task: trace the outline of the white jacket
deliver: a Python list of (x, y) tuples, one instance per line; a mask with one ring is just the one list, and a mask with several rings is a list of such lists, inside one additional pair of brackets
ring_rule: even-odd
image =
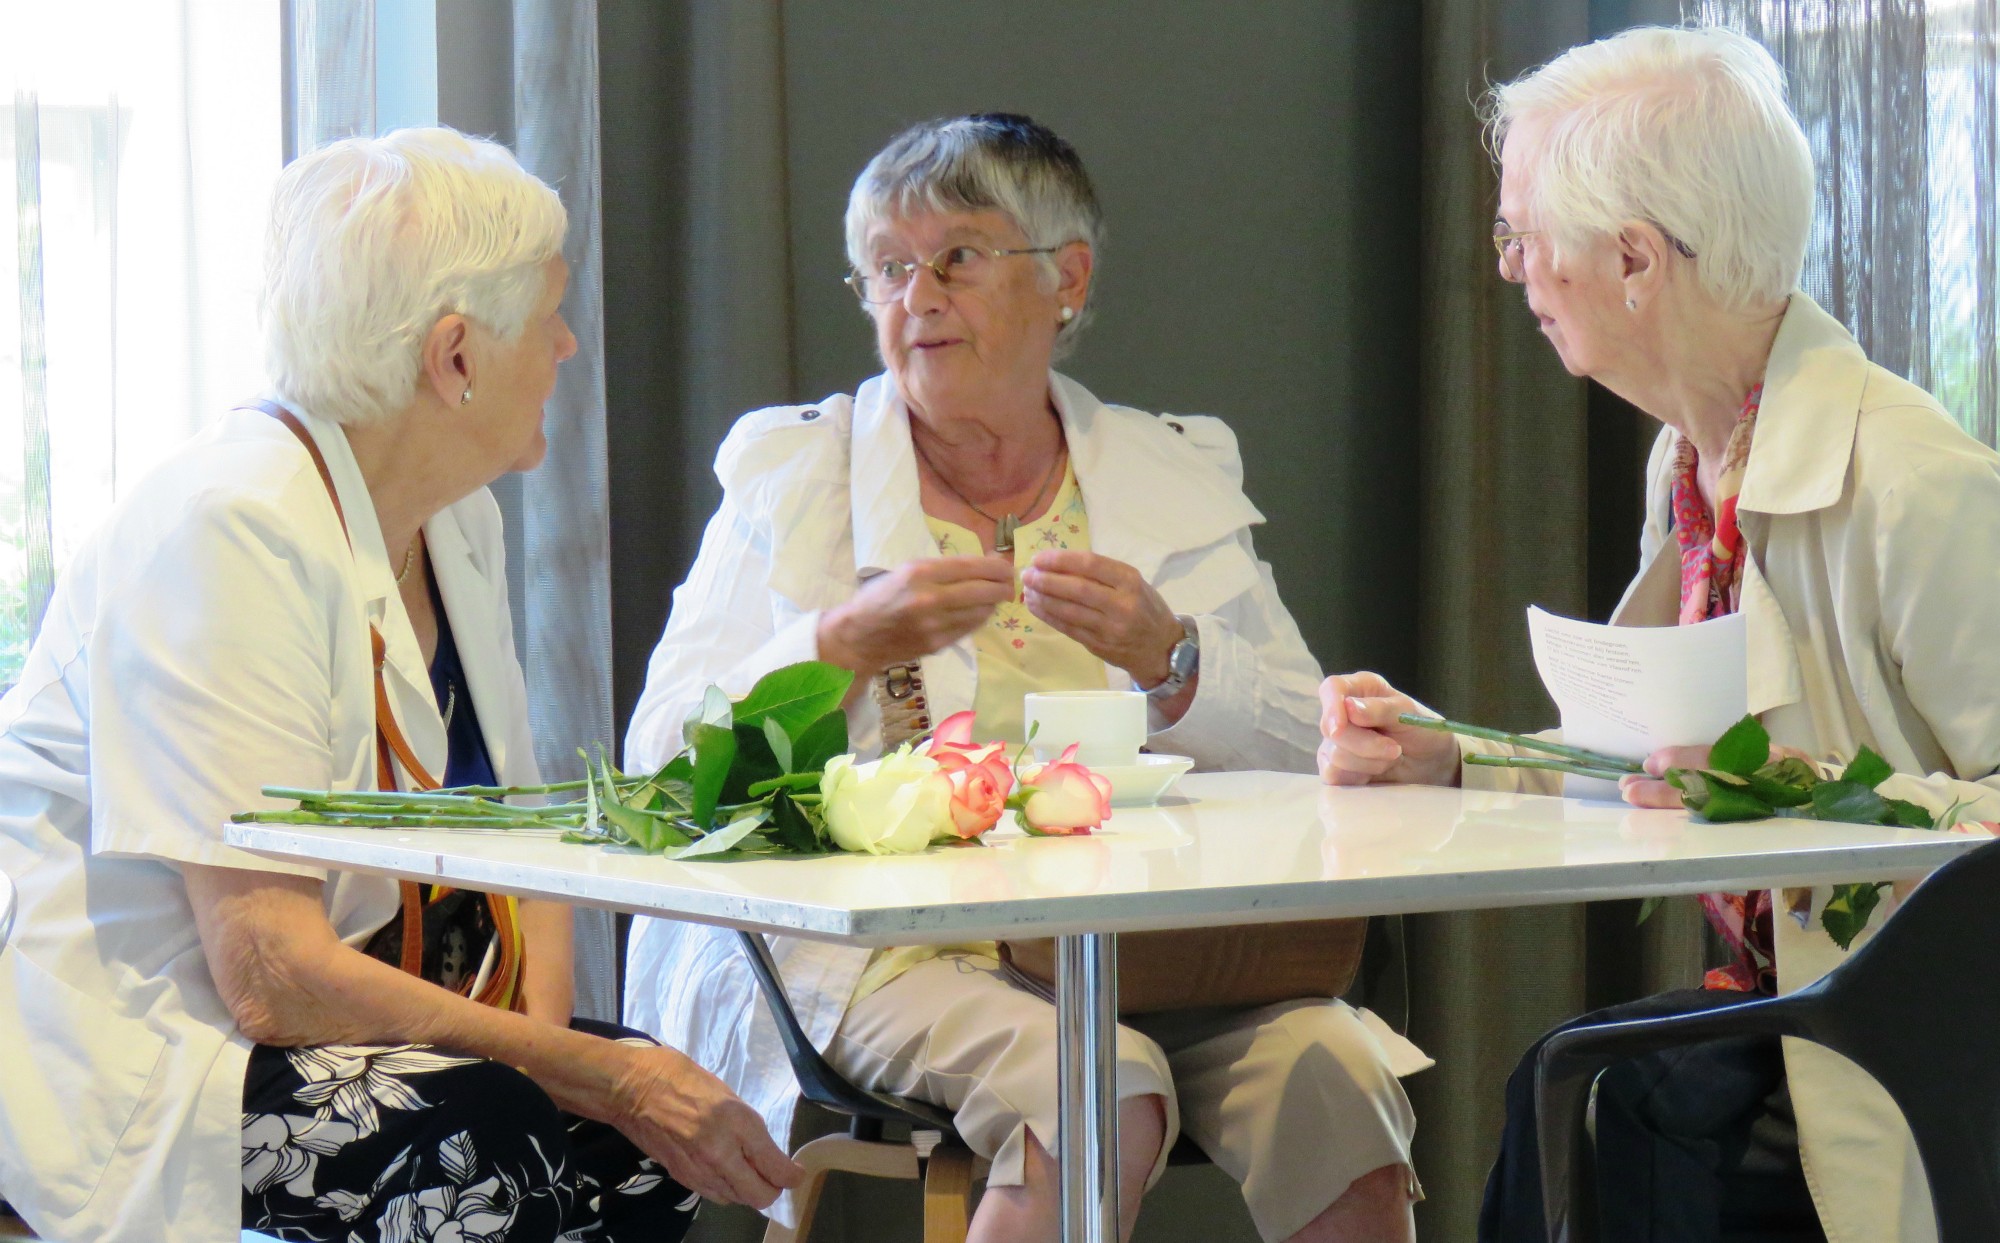
[[(2000, 546), (2000, 457), (1965, 434), (1929, 394), (1869, 361), (1844, 328), (1802, 293), (1795, 293), (1774, 343), (1737, 510), (1748, 550), (1740, 593), (1748, 640), (1748, 703), (1777, 742), (1823, 757), (1851, 758), (1863, 744), (1883, 755), (1898, 771), (1881, 789), (1939, 812), (1959, 801), (1967, 818), (2000, 819)], [(1899, 1110), (1876, 1082), (1818, 1045), (1787, 1039), (1785, 1055), (1807, 1177), (1830, 1243), (1917, 1242), (1936, 1238), (1922, 1167)], [(1657, 441), (1650, 462), (1641, 567), (1612, 620), (1627, 625), (1675, 625), (1679, 596), (1679, 550), (1671, 529), (1673, 437), (1669, 429)], [(1820, 888), (1804, 928), (1781, 910), (1775, 922), (1780, 991), (1795, 992), (1832, 969), (1844, 956), (1818, 924), (1831, 889)], [(1464, 766), (1466, 785), (1554, 790), (1554, 784), (1516, 770)], [(1887, 890), (1864, 940), (1897, 906)]]
[[(399, 721), (424, 765), (441, 772), (447, 743), (417, 640), (397, 592), (371, 500), (340, 428), (303, 415), (329, 466), (354, 540), (352, 554), (310, 458), (287, 429), (261, 412), (234, 411), (140, 483), (63, 574), (18, 684), (0, 703), (0, 868), (19, 885), (20, 909), (0, 964), (0, 1191), (45, 1238), (103, 1243), (203, 1243), (236, 1238), (240, 1227), (242, 1090), (250, 1042), (238, 1031), (209, 974), (179, 868), (186, 862), (325, 878), (327, 917), (349, 943), (361, 943), (397, 910), (396, 883), (263, 859), (223, 846), (221, 828), (233, 810), (273, 805), (259, 787), (374, 788), (374, 688), (368, 622), (383, 628), (387, 682)], [(495, 769), (504, 782), (536, 781), (523, 680), (513, 649), (499, 511), (484, 490), (436, 515), (424, 533)]]
[[(679, 589), (626, 739), (628, 768), (659, 764), (679, 749), (681, 722), (711, 682), (739, 695), (772, 668), (815, 657), (818, 615), (852, 596), (867, 577), (938, 553), (923, 517), (907, 413), (889, 380), (877, 376), (850, 398), (756, 411), (740, 419), (718, 453), (716, 470), (726, 492), (687, 580)], [(1196, 698), (1180, 721), (1150, 734), (1150, 750), (1192, 756), (1200, 769), (1314, 770), (1320, 672), (1252, 546), (1250, 528), (1264, 519), (1241, 491), (1242, 468), (1232, 432), (1213, 417), (1158, 416), (1103, 404), (1072, 380), (1052, 373), (1050, 386), (1091, 523), (1091, 551), (1134, 565), (1178, 613), (1196, 617), (1202, 661)], [(625, 1020), (681, 1049), (721, 1076), (765, 1117), (779, 1143), (787, 1142), (797, 1091), (792, 1071), (731, 931), (642, 917), (633, 922), (627, 967)], [(870, 950), (781, 938), (772, 947), (806, 1033), (823, 1050), (836, 1030)], [(973, 706), (977, 664), (969, 637), (921, 661), (932, 719)], [(863, 755), (879, 750), (879, 713), (865, 696), (850, 712), (852, 744)], [(1130, 687), (1125, 672), (1106, 666), (1107, 687)]]

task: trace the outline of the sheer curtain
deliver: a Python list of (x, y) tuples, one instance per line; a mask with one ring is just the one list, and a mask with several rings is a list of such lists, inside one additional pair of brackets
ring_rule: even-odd
[(1809, 0), (1683, 0), (1687, 17), (1739, 27), (1768, 46), (1788, 71), (1793, 102), (1813, 146), (1819, 176), (1805, 290), (1846, 323), (1872, 358), (1932, 391), (1975, 437), (1994, 445), (2000, 414), (2000, 0), (1889, 0), (1861, 5)]
[(0, 167), (12, 169), (12, 193), (0, 192), (0, 286), (15, 293), (0, 300), (0, 684), (11, 682), (41, 619), (56, 572), (127, 486), (198, 427), (258, 386), (262, 366), (254, 316), (259, 253), (241, 239), (259, 236), (268, 190), (282, 163), (279, 15), (267, 0), (76, 0), (0, 6)]

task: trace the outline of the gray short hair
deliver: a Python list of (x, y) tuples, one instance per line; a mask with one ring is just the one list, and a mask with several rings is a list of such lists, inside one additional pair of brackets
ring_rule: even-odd
[(1737, 309), (1786, 297), (1799, 283), (1811, 222), (1815, 178), (1809, 144), (1787, 102), (1784, 72), (1765, 48), (1743, 34), (1722, 27), (1636, 28), (1571, 50), (1532, 72), (1490, 91), (1481, 108), (1496, 159), (1509, 128), (1527, 119), (1547, 126), (1529, 182), (1534, 222), (1549, 236), (1556, 258), (1593, 236), (1611, 234), (1636, 221), (1650, 221), (1693, 250), (1698, 280), (1722, 305)]
[(387, 418), (406, 407), (416, 394), (424, 339), (442, 316), (460, 313), (505, 340), (517, 339), (547, 288), (544, 265), (560, 253), (568, 221), (557, 192), (521, 168), (506, 147), (440, 127), (396, 130), (385, 136), (337, 140), (284, 168), (274, 189), (260, 305), (268, 379), (279, 397), (329, 421), (359, 425)]
[[(883, 220), (920, 212), (998, 211), (1009, 217), (1033, 246), (1057, 246), (1080, 240), (1096, 252), (1103, 233), (1101, 210), (1089, 176), (1071, 144), (1025, 115), (989, 113), (924, 121), (901, 132), (870, 161), (852, 186), (844, 222), (849, 262), (858, 270), (866, 265), (865, 245), (870, 229)], [(1063, 326), (1057, 340), (1058, 357), (1065, 352), (1091, 313), (1087, 301), (1076, 318)], [(1037, 257), (1050, 284), (1056, 279), (1056, 265), (1047, 255)]]

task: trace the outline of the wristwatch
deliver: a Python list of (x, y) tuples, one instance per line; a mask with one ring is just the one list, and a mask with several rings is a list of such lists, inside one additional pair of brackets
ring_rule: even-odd
[(1193, 617), (1177, 614), (1176, 619), (1182, 627), (1183, 636), (1168, 653), (1169, 670), (1165, 679), (1145, 692), (1150, 698), (1166, 698), (1178, 692), (1196, 675), (1199, 665), (1199, 641), (1197, 625)]

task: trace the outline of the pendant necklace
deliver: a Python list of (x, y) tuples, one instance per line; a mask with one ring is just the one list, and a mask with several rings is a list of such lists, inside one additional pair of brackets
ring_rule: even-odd
[[(996, 518), (975, 504), (950, 482), (934, 463), (913, 434), (911, 443), (939, 483), (953, 496), (982, 518), (996, 526), (992, 552), (997, 554), (1014, 552), (1014, 535), (1022, 523), (1011, 511)], [(1058, 478), (1066, 458), (1066, 446), (1060, 446), (1049, 474), (1037, 491), (1027, 510), (1032, 513), (1041, 507), (1043, 496)]]

